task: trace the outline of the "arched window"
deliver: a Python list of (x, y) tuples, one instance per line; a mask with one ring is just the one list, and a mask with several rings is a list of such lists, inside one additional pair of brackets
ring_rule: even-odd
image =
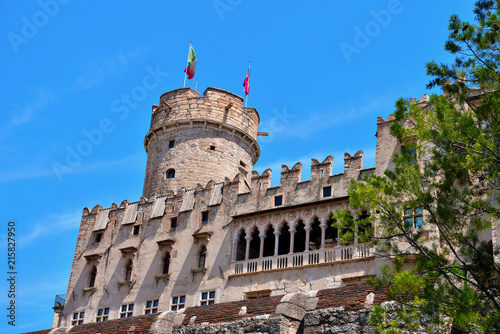
[(316, 250), (320, 249), (321, 245), (322, 231), (320, 226), (320, 222), (318, 218), (314, 218), (313, 223), (312, 221), (311, 227), (309, 245), (309, 250)]
[(169, 273), (169, 271), (170, 261), (171, 257), (169, 252), (167, 252), (164, 257), (162, 261), (162, 274), (164, 275)]
[(246, 234), (244, 230), (242, 229), (240, 232), (238, 239), (236, 254), (236, 261), (240, 261), (245, 260), (246, 250), (246, 239), (245, 241)]
[(280, 231), (278, 250), (278, 255), (281, 255), (288, 254), (290, 250), (290, 235), (289, 228), (288, 224), (284, 223), (283, 226)]
[(268, 229), (266, 232), (266, 236), (264, 240), (264, 252), (263, 256), (265, 257), (270, 256), (274, 256), (275, 244), (274, 228), (270, 225)]
[(175, 178), (175, 169), (168, 169), (166, 173), (167, 179), (170, 179)]
[(198, 254), (198, 268), (205, 268), (206, 260), (206, 253), (207, 255), (206, 247), (204, 246), (202, 246)]
[(252, 236), (252, 238), (250, 242), (249, 257), (249, 259), (259, 258), (260, 246), (260, 241), (259, 230), (256, 228), (255, 228), (251, 236)]
[(90, 272), (89, 277), (89, 285), (88, 285), (90, 288), (95, 286), (96, 279), (97, 273), (97, 269), (94, 265)]
[(306, 234), (304, 222), (300, 221), (299, 222), (296, 227), (296, 231), (294, 235), (294, 250), (293, 248), (294, 253), (300, 252), (304, 252), (305, 250), (305, 246)]
[[(323, 232), (321, 227), (321, 223), (317, 217), (315, 217), (313, 222), (311, 226), (312, 230), (311, 230), (310, 235), (309, 250), (315, 250), (320, 249), (321, 245), (322, 235)], [(326, 222), (325, 237), (324, 235), (325, 241), (325, 247), (327, 248), (334, 247), (338, 245), (338, 230), (332, 226), (334, 219), (330, 219)]]
[(338, 245), (338, 229), (331, 225), (337, 221), (331, 217), (327, 222), (327, 227), (325, 231), (325, 248), (334, 247)]
[(359, 215), (359, 219), (362, 223), (358, 223), (357, 228), (358, 243), (363, 243), (368, 242), (372, 239), (373, 235), (373, 228), (371, 222), (369, 221), (370, 215), (365, 211), (364, 210), (360, 216)]
[(125, 268), (125, 275), (124, 280), (126, 281), (130, 281), (132, 276), (133, 262), (132, 260), (129, 260)]

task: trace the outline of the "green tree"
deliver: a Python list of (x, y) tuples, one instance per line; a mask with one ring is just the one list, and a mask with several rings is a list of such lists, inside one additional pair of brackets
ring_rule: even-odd
[[(381, 275), (372, 281), (374, 285), (387, 287), (389, 297), (398, 302), (401, 307), (396, 311), (399, 320), (392, 318), (380, 306), (375, 309), (370, 319), (380, 332), (393, 333), (401, 331), (402, 322), (414, 330), (422, 323), (441, 325), (446, 322), (466, 331), (500, 332), (500, 258), (492, 229), (498, 227), (500, 215), (499, 187), (500, 159), (500, 0), (475, 2), (475, 22), (464, 22), (454, 15), (449, 20), (449, 37), (444, 48), (456, 57), (452, 64), (426, 63), (427, 74), (433, 77), (427, 88), (442, 87), (443, 95), (432, 95), (428, 103), (419, 103), (401, 98), (396, 103), (390, 133), (402, 143), (401, 152), (393, 156), (394, 168), (385, 171), (383, 176), (371, 175), (362, 182), (352, 182), (348, 191), (352, 207), (362, 212), (371, 212), (370, 216), (356, 222), (344, 211), (335, 212), (336, 228), (367, 231), (367, 226), (378, 221), (372, 241), (377, 246), (379, 256), (387, 256), (393, 260), (394, 266), (384, 268)], [(420, 219), (416, 220), (422, 212), (423, 226)], [(407, 241), (402, 248), (401, 240)]]

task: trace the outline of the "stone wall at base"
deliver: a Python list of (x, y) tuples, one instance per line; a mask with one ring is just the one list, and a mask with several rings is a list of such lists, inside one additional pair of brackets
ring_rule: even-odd
[(342, 306), (337, 308), (333, 308), (321, 309), (307, 312), (303, 322), (303, 333), (306, 334), (329, 333), (348, 334), (355, 333), (368, 333), (373, 334), (377, 333), (375, 329), (368, 324), (367, 319), (369, 315), (369, 311), (365, 309), (362, 309), (354, 311), (346, 311)]
[[(89, 333), (124, 334), (214, 334), (218, 333), (235, 334), (330, 334), (376, 334), (376, 330), (368, 324), (368, 317), (370, 313), (370, 309), (345, 310), (343, 306), (306, 311), (304, 318), (300, 321), (281, 314), (266, 314), (239, 318), (232, 321), (222, 322), (198, 322), (191, 320), (186, 324), (179, 321), (178, 316), (184, 317), (182, 313), (168, 312), (143, 316), (139, 316), (123, 319), (119, 319), (96, 323), (90, 323), (69, 328), (58, 328), (51, 330), (32, 332), (24, 334), (59, 334), (66, 333), (85, 334)], [(425, 333), (425, 327), (420, 332), (407, 331), (406, 333)]]
[(136, 316), (100, 322), (87, 323), (76, 326), (55, 328), (51, 330), (39, 332), (31, 332), (30, 334), (48, 333), (52, 334), (73, 333), (88, 334), (92, 333), (121, 334), (202, 334), (222, 333), (233, 334), (255, 333), (284, 334), (317, 333), (374, 333), (373, 329), (367, 325), (367, 317), (374, 302), (379, 303), (386, 301), (385, 291), (375, 290), (364, 283), (352, 286), (302, 293), (291, 293), (281, 296), (261, 297), (217, 304), (185, 308), (179, 311), (168, 311), (160, 313)]
[(205, 323), (194, 325), (183, 326), (182, 328), (177, 328), (172, 331), (172, 334), (214, 334), (218, 333), (235, 334), (262, 334), (266, 333), (273, 334), (283, 334), (300, 333), (299, 331), (300, 322), (280, 315), (275, 315), (271, 316), (267, 315), (262, 315), (260, 316), (252, 317), (230, 322), (210, 324)]

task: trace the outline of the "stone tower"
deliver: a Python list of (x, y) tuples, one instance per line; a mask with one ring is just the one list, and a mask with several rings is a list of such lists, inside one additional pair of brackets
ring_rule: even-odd
[(246, 177), (251, 173), (253, 165), (258, 159), (260, 151), (257, 141), (259, 115), (256, 109), (243, 106), (243, 98), (225, 90), (209, 87), (201, 97), (194, 89), (187, 87), (170, 91), (160, 96), (160, 105), (153, 105), (150, 129), (145, 138), (144, 146), (148, 155), (143, 193), (143, 197), (160, 196), (171, 190), (177, 193), (181, 188), (192, 189), (199, 184), (205, 185), (208, 181), (223, 182), (226, 177), (231, 179), (239, 173)]

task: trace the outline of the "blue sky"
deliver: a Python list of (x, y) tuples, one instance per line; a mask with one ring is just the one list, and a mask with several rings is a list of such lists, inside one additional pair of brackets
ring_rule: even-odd
[[(0, 44), (2, 61), (0, 143), (0, 199), (1, 203), (0, 236), (2, 275), (0, 279), (1, 332), (13, 333), (51, 328), (54, 296), (66, 292), (82, 210), (99, 204), (104, 207), (127, 200), (136, 201), (141, 197), (146, 161), (143, 139), (149, 127), (152, 104), (157, 104), (162, 93), (182, 86), (189, 41), (193, 43), (198, 62), (195, 78), (188, 83), (193, 89), (197, 78), (199, 93), (211, 85), (243, 96), (243, 82), (250, 59), (252, 63), (252, 78), (248, 105), (258, 109), (261, 119), (261, 131), (270, 132), (270, 137), (259, 137), (262, 153), (255, 169), (261, 172), (270, 166), (273, 170), (273, 185), (279, 184), (280, 164), (303, 163), (303, 180), (310, 178), (310, 158), (322, 160), (329, 154), (334, 156), (334, 174), (343, 172), (343, 154), (364, 150), (364, 167), (374, 167), (376, 121), (378, 116), (386, 118), (392, 111), (397, 97), (421, 97), (426, 92), (425, 62), (432, 60), (443, 63), (451, 59), (442, 49), (448, 34), (446, 26), (450, 15), (454, 13), (472, 20), (473, 1), (386, 0), (382, 1), (284, 1), (214, 0), (185, 2), (176, 1), (110, 1), (28, 0), (15, 2), (1, 1)], [(9, 220), (16, 223), (17, 316), (15, 329), (7, 325), (6, 237)]]

